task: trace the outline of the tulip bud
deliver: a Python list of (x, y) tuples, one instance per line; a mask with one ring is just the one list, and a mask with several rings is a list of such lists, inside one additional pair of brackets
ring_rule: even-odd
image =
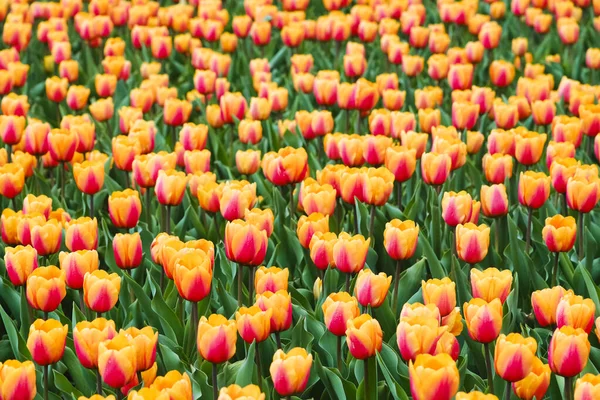
[(132, 234), (126, 234), (118, 233), (114, 236), (112, 245), (115, 262), (118, 267), (122, 269), (132, 269), (138, 267), (141, 263), (143, 254), (141, 237), (139, 233), (136, 232)]
[(494, 362), (496, 373), (508, 382), (516, 382), (525, 378), (532, 371), (534, 359), (536, 358), (537, 344), (534, 338), (525, 338), (521, 335), (517, 333), (512, 333), (508, 335), (500, 335), (495, 346)]
[(5, 400), (33, 400), (36, 395), (36, 373), (34, 364), (30, 361), (20, 362), (16, 360), (8, 360), (0, 364), (0, 392)]
[(335, 264), (339, 271), (349, 274), (357, 273), (359, 271), (364, 267), (370, 243), (370, 238), (365, 240), (365, 238), (361, 235), (356, 235), (352, 236), (345, 232), (341, 232), (333, 249), (333, 256)]
[(427, 281), (422, 281), (422, 293), (425, 305), (435, 305), (439, 310), (440, 315), (444, 317), (450, 314), (456, 308), (456, 294), (455, 283), (447, 277), (440, 280), (438, 279), (430, 279)]
[(484, 224), (478, 226), (472, 223), (468, 222), (469, 223), (457, 225), (455, 233), (456, 241), (456, 251), (459, 258), (471, 264), (475, 264), (482, 261), (486, 256), (489, 248), (490, 228)]
[(495, 268), (489, 268), (483, 271), (475, 269), (471, 269), (471, 285), (473, 296), (477, 298), (482, 298), (488, 303), (497, 298), (503, 305), (510, 292), (513, 279), (511, 271), (507, 270), (500, 271)]
[(207, 361), (216, 364), (225, 362), (235, 355), (236, 347), (237, 333), (236, 322), (232, 320), (227, 320), (223, 315), (213, 314), (207, 318), (202, 316), (199, 323), (197, 338), (197, 346), (199, 354)]
[(115, 273), (109, 274), (103, 270), (97, 270), (90, 273), (86, 273), (84, 277), (83, 290), (84, 300), (87, 307), (94, 311), (101, 313), (106, 312), (112, 309), (118, 300), (121, 283), (121, 278)]
[(268, 241), (267, 233), (266, 232), (243, 220), (235, 220), (227, 223), (225, 230), (225, 249), (227, 258), (232, 261), (244, 265), (256, 266), (261, 264), (265, 258)]
[(308, 156), (304, 148), (295, 149), (290, 147), (279, 149), (279, 153), (271, 152), (264, 154), (261, 165), (266, 178), (272, 183), (279, 186), (301, 182), (306, 177), (308, 170)]
[(265, 292), (256, 296), (256, 303), (262, 311), (272, 310), (271, 321), (271, 332), (278, 332), (286, 330), (290, 328), (292, 321), (292, 307), (290, 294), (284, 290), (280, 290), (276, 292)]
[(580, 328), (589, 334), (594, 326), (595, 303), (590, 299), (585, 299), (581, 296), (577, 296), (567, 292), (560, 300), (556, 309), (556, 323), (558, 328), (565, 326), (570, 326), (574, 328)]
[(458, 390), (460, 379), (459, 372), (455, 362), (449, 354), (439, 354), (434, 356), (427, 354), (418, 355), (416, 360), (409, 363), (409, 375), (412, 397), (416, 400), (448, 400), (452, 399)]
[(495, 184), (490, 186), (484, 185), (482, 186), (480, 195), (482, 208), (485, 215), (493, 218), (503, 216), (508, 213), (508, 198), (504, 184)]
[(258, 228), (258, 229), (267, 233), (267, 237), (270, 237), (273, 232), (274, 224), (274, 215), (272, 210), (267, 208), (263, 210), (256, 208), (250, 209), (252, 210), (246, 209), (244, 212), (244, 217), (245, 221), (253, 225)]
[(4, 165), (0, 166), (0, 195), (7, 198), (14, 199), (22, 190), (25, 185), (25, 172), (21, 165), (9, 163)]
[(126, 189), (122, 191), (113, 192), (109, 197), (108, 202), (109, 215), (114, 226), (120, 228), (125, 228), (129, 229), (136, 226), (141, 214), (141, 203), (138, 192), (131, 189)]
[(133, 343), (135, 348), (136, 360), (136, 367), (137, 371), (145, 371), (150, 369), (155, 364), (158, 341), (158, 332), (154, 332), (153, 327), (147, 326), (139, 330), (137, 327), (131, 327), (121, 332), (120, 334), (124, 334), (128, 336)]
[(108, 385), (114, 388), (120, 388), (126, 385), (134, 376), (136, 372), (136, 349), (133, 341), (130, 336), (120, 332), (119, 334), (108, 340), (101, 342), (98, 347), (98, 369), (103, 381)]
[(355, 358), (363, 360), (374, 356), (381, 351), (383, 334), (379, 322), (368, 314), (363, 314), (347, 322), (346, 337), (346, 342), (350, 352)]
[(388, 276), (384, 273), (375, 274), (370, 270), (364, 270), (364, 269), (359, 272), (355, 287), (355, 295), (359, 303), (364, 307), (370, 306), (374, 308), (380, 307), (386, 297), (392, 280), (392, 276)]
[(531, 296), (532, 308), (537, 321), (541, 326), (545, 327), (556, 323), (556, 312), (559, 303), (566, 293), (565, 289), (560, 286), (554, 286), (556, 287), (534, 291)]
[(481, 343), (489, 343), (495, 340), (499, 335), (502, 325), (502, 319), (503, 315), (502, 304), (498, 298), (493, 299), (490, 303), (478, 298), (474, 298), (468, 302), (464, 304), (463, 309), (464, 317), (466, 322), (470, 337), (474, 340)]
[(550, 192), (550, 178), (542, 172), (527, 171), (520, 173), (518, 191), (519, 202), (523, 205), (530, 208), (540, 208), (548, 199)]
[(29, 335), (27, 341), (27, 347), (32, 356), (33, 360), (39, 365), (46, 366), (57, 363), (62, 358), (65, 348), (68, 329), (68, 325), (62, 325), (59, 321), (52, 319), (44, 320), (38, 319), (30, 326)]
[(434, 354), (438, 342), (443, 334), (447, 331), (447, 327), (440, 327), (440, 320), (432, 317), (418, 316), (401, 316), (400, 322), (397, 328), (396, 334), (397, 338), (398, 346), (401, 356), (406, 361), (414, 361), (419, 354)]
[(249, 308), (241, 307), (236, 313), (236, 320), (237, 330), (241, 338), (248, 343), (257, 342), (261, 342), (267, 339), (271, 332), (271, 326), (270, 322), (272, 314), (272, 310), (270, 309), (263, 311), (256, 305)]
[(313, 357), (303, 348), (296, 347), (290, 350), (286, 353), (280, 349), (276, 351), (269, 369), (274, 385), (275, 389), (280, 396), (289, 396), (293, 394), (297, 394), (303, 392), (307, 384), (310, 377), (310, 370), (312, 366)]
[(423, 179), (426, 184), (439, 186), (443, 184), (449, 176), (452, 164), (452, 159), (448, 154), (442, 153), (431, 152), (423, 154), (421, 161), (421, 170)]
[(92, 250), (97, 248), (98, 244), (98, 226), (96, 218), (82, 217), (71, 221), (67, 225), (65, 243), (67, 247), (70, 251), (87, 250)]
[(65, 280), (68, 287), (75, 289), (82, 289), (86, 273), (98, 270), (99, 266), (99, 260), (97, 250), (79, 250), (70, 253), (64, 252), (60, 252), (59, 256), (60, 266), (61, 270), (65, 272)]
[(551, 369), (555, 374), (566, 377), (572, 377), (580, 373), (587, 364), (590, 352), (590, 343), (586, 333), (583, 329), (564, 326), (555, 330), (549, 345), (548, 352), (548, 361)]
[(201, 250), (197, 250), (180, 255), (175, 261), (173, 272), (173, 279), (180, 295), (184, 299), (193, 302), (199, 302), (210, 294), (212, 277), (212, 264), (207, 254)]
[(357, 299), (346, 292), (331, 293), (322, 305), (322, 308), (324, 316), (324, 322), (328, 330), (336, 336), (344, 336), (346, 329), (346, 323), (360, 315)]
[(384, 245), (391, 258), (397, 260), (406, 260), (412, 257), (415, 253), (418, 241), (419, 227), (411, 220), (402, 221), (395, 219), (386, 224), (386, 227), (384, 233)]
[(323, 270), (336, 265), (333, 257), (333, 250), (334, 246), (337, 242), (337, 236), (335, 233), (325, 232), (327, 233), (319, 232), (315, 232), (313, 235), (309, 244), (311, 259), (317, 268)]
[(546, 218), (544, 227), (542, 231), (542, 236), (550, 252), (568, 252), (573, 248), (576, 238), (576, 231), (577, 229), (575, 220), (572, 216), (564, 217), (558, 214), (553, 217)]
[(62, 225), (54, 219), (52, 219), (30, 228), (31, 241), (31, 245), (35, 248), (39, 255), (45, 256), (56, 253), (60, 250), (62, 239)]

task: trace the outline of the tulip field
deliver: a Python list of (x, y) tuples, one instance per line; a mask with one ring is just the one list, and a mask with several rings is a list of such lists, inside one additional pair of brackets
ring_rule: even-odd
[(277, 400), (281, 399), (384, 400), (600, 400), (600, 0), (57, 0), (0, 0), (0, 400)]

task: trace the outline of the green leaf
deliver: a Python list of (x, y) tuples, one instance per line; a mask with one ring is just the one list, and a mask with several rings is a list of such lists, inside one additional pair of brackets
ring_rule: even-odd
[(253, 342), (248, 348), (246, 357), (237, 373), (235, 383), (243, 387), (252, 383), (256, 365), (255, 360), (255, 342)]
[(7, 315), (2, 306), (0, 306), (0, 315), (2, 320), (10, 342), (14, 355), (19, 361), (23, 361), (31, 358), (31, 356), (25, 342), (24, 338), (18, 332), (12, 319)]
[(318, 355), (315, 355), (315, 368), (321, 380), (325, 386), (325, 388), (331, 399), (335, 400), (356, 399), (357, 397), (356, 388), (352, 383), (348, 382), (344, 385), (338, 371), (330, 368), (325, 367), (322, 365)]
[(57, 389), (59, 389), (61, 392), (70, 394), (76, 398), (83, 396), (83, 393), (76, 389), (66, 377), (62, 374), (54, 369), (52, 371), (53, 373), (54, 383)]
[(421, 234), (418, 240), (417, 251), (421, 253), (425, 258), (427, 262), (431, 276), (434, 278), (441, 279), (447, 276), (447, 274), (426, 237)]
[(385, 381), (390, 392), (395, 400), (408, 400), (408, 396), (402, 388), (398, 383), (392, 376), (386, 364), (378, 352), (376, 355), (377, 364), (381, 370), (384, 376)]

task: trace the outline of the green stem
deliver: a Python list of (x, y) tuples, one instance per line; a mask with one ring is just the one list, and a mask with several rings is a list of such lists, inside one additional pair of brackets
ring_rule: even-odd
[(579, 212), (578, 217), (578, 221), (577, 226), (578, 230), (579, 230), (577, 239), (578, 243), (578, 258), (580, 262), (583, 259), (584, 255), (584, 221), (585, 215), (583, 212)]
[(365, 358), (367, 359), (364, 359), (364, 377), (365, 393), (369, 394), (370, 392), (369, 372), (369, 368), (368, 366), (369, 362), (369, 358)]
[(396, 262), (396, 268), (394, 272), (394, 279), (393, 277), (394, 284), (393, 297), (392, 304), (393, 312), (394, 316), (396, 316), (397, 310), (398, 296), (399, 284), (399, 279), (400, 273), (402, 266), (402, 260), (398, 259)]
[(505, 400), (510, 400), (511, 398), (512, 391), (512, 387), (511, 382), (507, 381), (506, 383), (505, 392)]
[(528, 210), (527, 226), (526, 231), (526, 241), (525, 252), (528, 253), (531, 245), (531, 232), (532, 226), (533, 208), (529, 207)]
[(280, 332), (278, 331), (275, 332), (275, 337), (278, 349), (282, 349), (282, 345), (281, 341)]
[(237, 277), (238, 291), (237, 295), (238, 301), (238, 308), (242, 306), (242, 285), (243, 287), (242, 278), (242, 265), (238, 263)]
[(376, 210), (375, 205), (371, 205), (370, 215), (369, 230), (369, 238), (371, 238), (371, 246), (375, 247), (374, 246), (374, 240), (373, 233), (374, 225)]
[(290, 226), (292, 226), (294, 213), (294, 189), (295, 185), (293, 183), (290, 187), (289, 210)]
[(551, 283), (552, 287), (557, 286), (558, 274), (559, 259), (560, 253), (558, 252), (557, 251), (554, 255), (554, 263), (552, 273), (552, 278)]
[(100, 373), (98, 369), (96, 372), (96, 393), (100, 395), (103, 395), (102, 382), (102, 378)]
[(255, 277), (256, 268), (253, 266), (251, 266), (250, 269), (248, 285), (248, 307), (250, 307), (253, 303), (252, 299), (253, 297), (253, 293)]
[(59, 167), (60, 169), (61, 190), (61, 196), (63, 204), (66, 206), (65, 193), (65, 164), (66, 163), (62, 162)]
[(90, 218), (94, 219), (94, 194), (90, 194)]
[(258, 380), (259, 386), (262, 387), (262, 366), (259, 347), (259, 342), (255, 342), (256, 346), (255, 347), (255, 360), (257, 368)]
[(192, 328), (192, 332), (194, 340), (197, 338), (198, 323), (198, 303), (194, 301), (194, 302), (191, 303), (191, 317), (192, 323), (191, 321)]
[(572, 400), (573, 398), (573, 378), (571, 377), (565, 377), (564, 380), (564, 399), (567, 400)]
[(168, 205), (166, 207), (166, 232), (169, 236), (171, 233), (171, 207), (172, 206)]
[(44, 367), (43, 365), (43, 386), (44, 400), (48, 400), (48, 389), (49, 385), (48, 381), (49, 377), (49, 365), (45, 365)]
[(145, 212), (146, 218), (146, 222), (148, 226), (148, 229), (150, 229), (151, 215), (151, 205), (152, 197), (151, 188), (147, 188), (146, 190), (146, 194), (145, 198), (146, 202), (146, 214)]
[(218, 397), (218, 384), (217, 377), (218, 367), (216, 363), (212, 363), (212, 377), (213, 395), (213, 399), (217, 399)]
[(399, 210), (402, 210), (402, 182), (397, 182), (397, 191), (396, 195), (397, 199), (397, 205)]
[(337, 367), (341, 374), (342, 368), (342, 336), (337, 336), (337, 351), (336, 355), (337, 359)]
[(351, 276), (350, 273), (347, 273), (345, 276), (345, 291), (349, 293), (350, 289), (350, 280)]
[(491, 351), (489, 345), (489, 343), (484, 343), (484, 348), (486, 367), (487, 372), (488, 384), (489, 389), (488, 393), (494, 394), (493, 372), (492, 371)]

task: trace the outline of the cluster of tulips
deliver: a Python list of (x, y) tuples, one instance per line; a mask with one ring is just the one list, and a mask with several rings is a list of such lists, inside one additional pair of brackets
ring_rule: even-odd
[(437, 0), (192, 0), (166, 5), (150, 0), (65, 0), (50, 2), (14, 0), (0, 4), (3, 47), (0, 51), (0, 227), (1, 282), (0, 301), (0, 400), (33, 400), (39, 392), (45, 398), (158, 400), (310, 398), (412, 398), (416, 400), (544, 399), (586, 400), (600, 398), (600, 366), (592, 350), (600, 339), (597, 263), (600, 139), (600, 43), (594, 37), (600, 29), (600, 0)]

